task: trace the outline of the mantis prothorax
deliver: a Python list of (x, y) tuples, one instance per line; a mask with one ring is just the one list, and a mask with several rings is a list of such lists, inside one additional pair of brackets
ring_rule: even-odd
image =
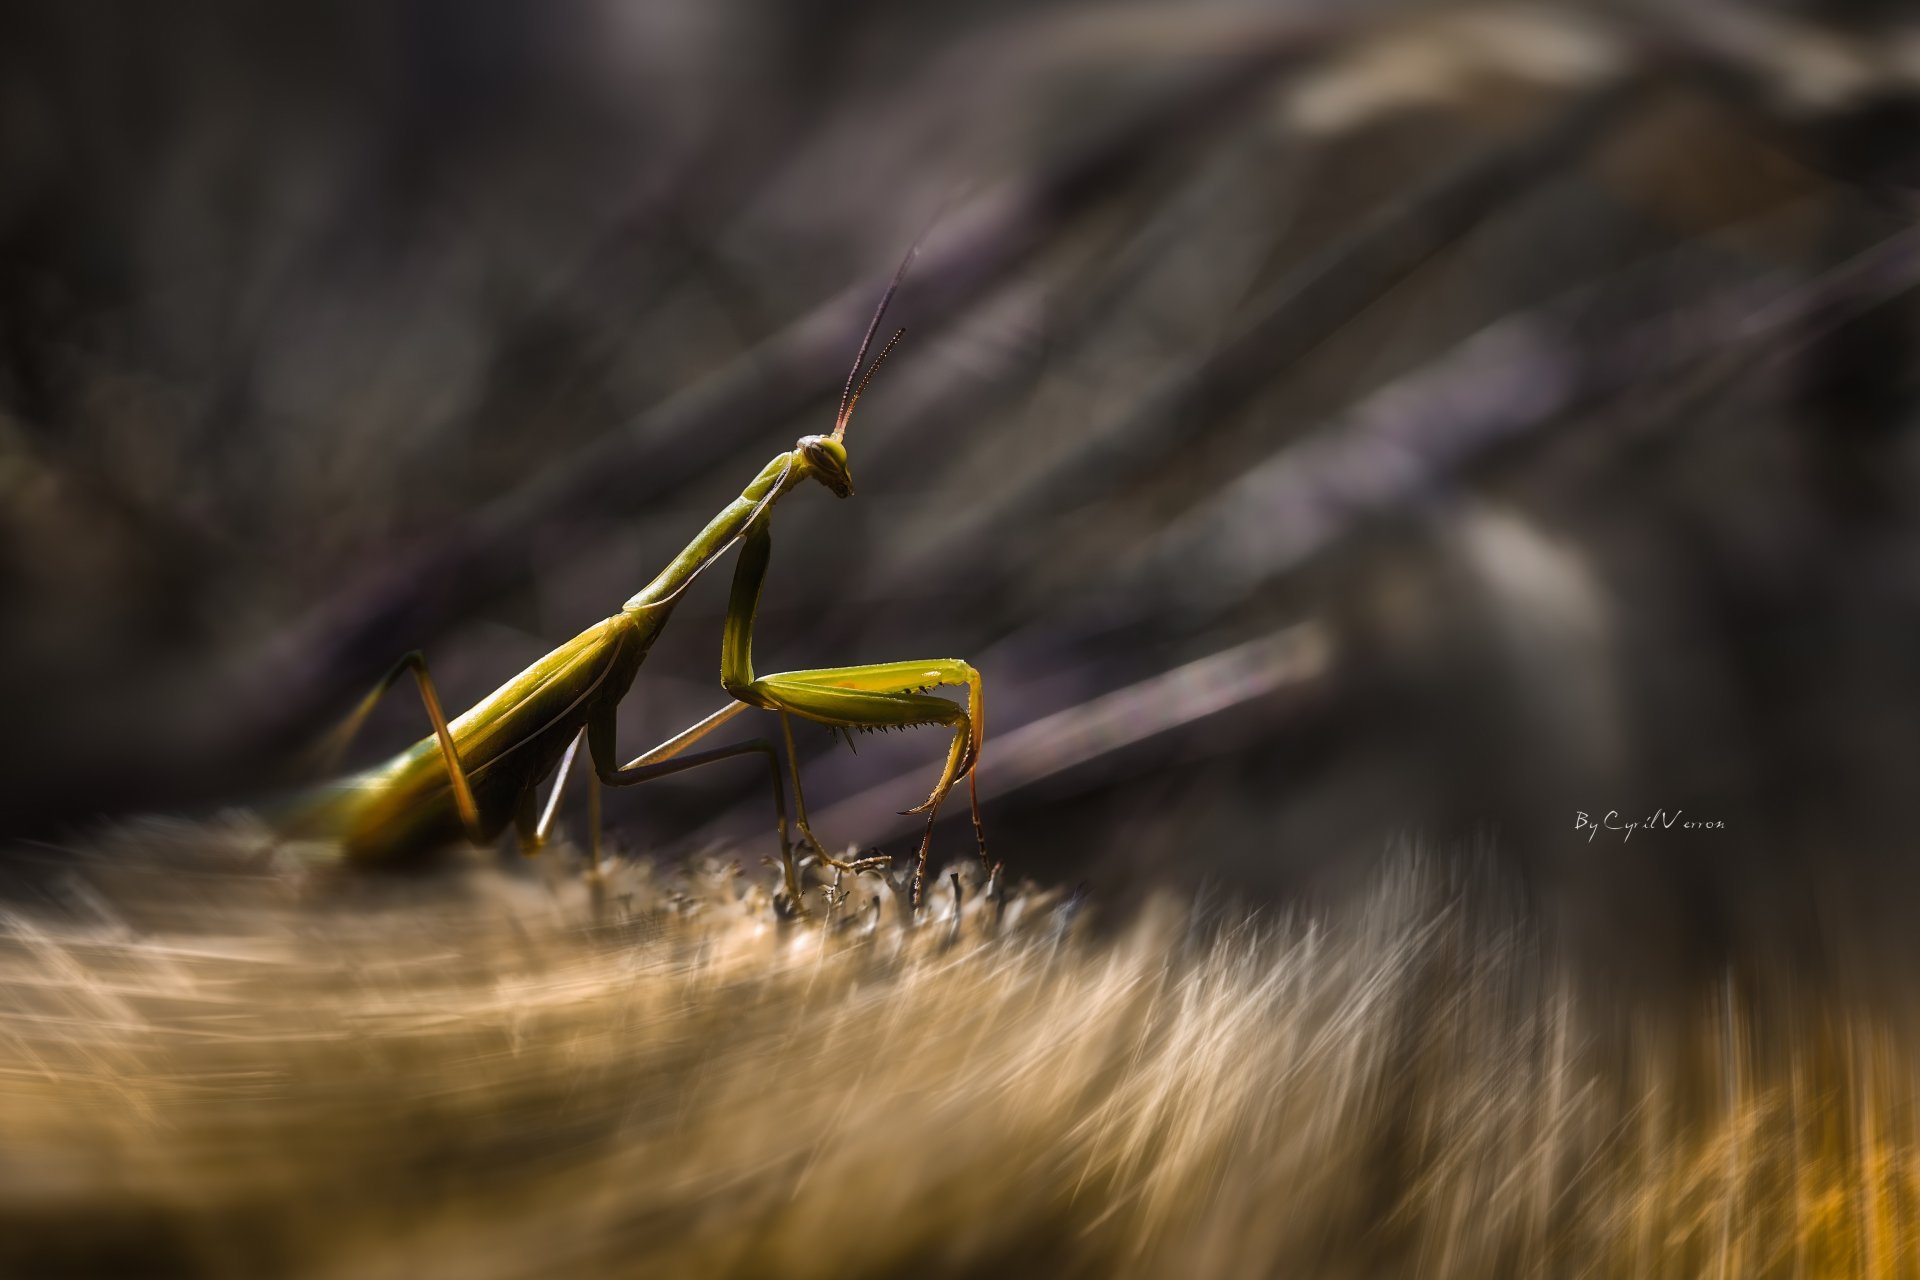
[[(867, 365), (875, 334), (914, 254), (909, 253), (881, 298), (850, 370), (831, 434), (802, 436), (791, 450), (775, 455), (651, 582), (613, 614), (551, 651), (457, 718), (447, 719), (424, 659), (417, 651), (400, 661), (345, 721), (333, 740), (344, 745), (391, 686), (410, 670), (416, 680), (433, 733), (385, 762), (310, 792), (283, 824), (291, 833), (335, 839), (353, 862), (388, 861), (461, 839), (490, 844), (512, 821), (524, 853), (538, 852), (548, 838), (568, 772), (584, 739), (594, 773), (588, 857), (599, 869), (599, 786), (628, 786), (729, 758), (760, 755), (771, 777), (786, 897), (798, 911), (803, 891), (785, 807), (778, 749), (765, 738), (698, 752), (690, 749), (745, 710), (759, 707), (778, 713), (795, 800), (798, 832), (824, 863), (842, 871), (872, 870), (889, 859), (841, 860), (830, 855), (809, 828), (790, 726), (795, 715), (846, 731), (941, 725), (953, 733), (943, 768), (926, 801), (908, 811), (927, 815), (913, 888), (917, 907), (935, 818), (942, 801), (963, 775), (968, 779), (977, 839), (981, 829), (973, 776), (982, 740), (982, 686), (978, 671), (958, 659), (925, 659), (755, 675), (751, 653), (753, 623), (771, 551), (770, 522), (778, 501), (811, 478), (842, 499), (854, 493), (843, 436), (868, 381), (902, 334), (897, 330)], [(733, 701), (684, 731), (624, 764), (617, 762), (615, 712), (688, 585), (736, 544), (740, 549), (722, 636), (721, 685)], [(940, 685), (965, 687), (966, 706), (923, 692)], [(558, 771), (544, 806), (537, 788)]]

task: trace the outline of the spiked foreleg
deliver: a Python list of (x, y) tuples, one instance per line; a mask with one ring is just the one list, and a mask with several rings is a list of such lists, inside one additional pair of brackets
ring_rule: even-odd
[[(936, 812), (951, 788), (977, 766), (982, 738), (983, 698), (981, 677), (968, 663), (955, 659), (908, 660), (855, 666), (791, 671), (755, 678), (751, 656), (753, 622), (771, 551), (770, 537), (763, 527), (746, 537), (735, 576), (723, 638), (722, 683), (737, 700), (840, 728), (866, 730), (939, 725), (954, 732), (945, 763), (926, 801), (904, 812), (928, 814), (928, 825), (921, 843), (914, 893), (917, 907)], [(941, 685), (967, 688), (966, 706), (921, 692)], [(976, 795), (973, 808), (976, 834), (980, 829)]]
[[(971, 770), (978, 758), (979, 722), (975, 709), (980, 705), (978, 673), (965, 663), (949, 659), (792, 671), (752, 680), (747, 701), (836, 727), (863, 730), (944, 726), (954, 733), (943, 768), (926, 801), (902, 812), (916, 815), (936, 808), (956, 783)], [(919, 692), (926, 687), (970, 684), (969, 706)]]

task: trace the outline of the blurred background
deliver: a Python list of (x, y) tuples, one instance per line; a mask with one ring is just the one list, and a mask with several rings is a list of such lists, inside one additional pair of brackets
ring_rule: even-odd
[[(1690, 972), (1756, 953), (1816, 965), (1839, 934), (1906, 954), (1915, 889), (1910, 792), (1920, 752), (1920, 534), (1913, 513), (1920, 36), (1886, 5), (1000, 4), (893, 6), (831, 0), (435, 0), (247, 6), (184, 0), (163, 7), (7, 4), (0, 68), (0, 832), (58, 846), (138, 812), (211, 814), (297, 782), (296, 760), (402, 652), (425, 649), (447, 701), (463, 706), (636, 591), (775, 451), (824, 426), (871, 306), (908, 246), (924, 241), (894, 314), (909, 331), (849, 432), (856, 499), (807, 488), (781, 507), (759, 635), (762, 669), (956, 655), (985, 672), (989, 736), (979, 779), (991, 849), (1018, 873), (1116, 900), (1164, 883), (1268, 903), (1341, 890), (1405, 842), (1494, 862), (1624, 969)], [(810, 728), (799, 744), (822, 836), (904, 854), (942, 747), (933, 733), (840, 741)], [(720, 766), (608, 798), (615, 847), (665, 859), (770, 846), (760, 777)], [(715, 709), (724, 574), (687, 597), (623, 709), (621, 747), (636, 752)], [(418, 702), (402, 689), (360, 738), (354, 760), (373, 761), (424, 733)], [(1724, 829), (1576, 830), (1576, 814), (1638, 822), (1659, 810)], [(964, 804), (951, 804), (935, 840), (943, 857), (971, 846)]]

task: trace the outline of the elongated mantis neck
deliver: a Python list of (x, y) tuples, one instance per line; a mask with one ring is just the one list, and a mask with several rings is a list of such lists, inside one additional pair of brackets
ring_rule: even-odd
[(809, 465), (801, 454), (790, 451), (775, 456), (731, 503), (721, 510), (648, 585), (624, 603), (623, 610), (629, 613), (644, 613), (669, 607), (702, 571), (727, 550), (754, 520), (764, 520), (774, 504), (808, 475)]

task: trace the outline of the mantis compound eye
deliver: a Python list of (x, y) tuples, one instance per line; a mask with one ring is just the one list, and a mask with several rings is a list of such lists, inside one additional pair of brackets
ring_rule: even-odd
[(796, 446), (818, 479), (838, 496), (843, 498), (852, 496), (853, 488), (848, 465), (847, 453), (842, 443), (827, 436), (816, 435), (803, 437)]

